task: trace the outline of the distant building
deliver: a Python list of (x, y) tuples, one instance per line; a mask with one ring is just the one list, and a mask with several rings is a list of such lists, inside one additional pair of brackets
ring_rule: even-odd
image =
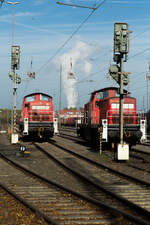
[(64, 110), (60, 110), (59, 113), (59, 117), (61, 121), (62, 126), (63, 125), (70, 126), (76, 126), (78, 122), (79, 123), (81, 122), (81, 118), (83, 118), (83, 109), (78, 109), (80, 110), (74, 109), (62, 109)]

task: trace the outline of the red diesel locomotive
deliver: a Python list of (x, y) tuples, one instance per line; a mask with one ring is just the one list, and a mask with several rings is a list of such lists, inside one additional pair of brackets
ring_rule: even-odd
[[(84, 105), (84, 117), (81, 124), (78, 125), (77, 134), (82, 137), (90, 141), (95, 144), (98, 143), (99, 137), (99, 128), (101, 128), (102, 136), (102, 141), (110, 143), (119, 143), (120, 139), (119, 124), (119, 104), (120, 100), (118, 92), (119, 89), (115, 87), (110, 87), (102, 89), (93, 92), (91, 95), (90, 101)], [(128, 91), (124, 90), (125, 96), (124, 94), (123, 111), (123, 123), (124, 141), (132, 146), (141, 141), (142, 135), (140, 118), (136, 111), (136, 98), (130, 97)], [(145, 126), (145, 122), (143, 119), (142, 122)]]
[(52, 97), (46, 94), (39, 92), (37, 93), (33, 93), (25, 96), (23, 101), (22, 112), (22, 118), (20, 124), (20, 130), (22, 135), (24, 136), (28, 135), (34, 137), (47, 138), (52, 137), (54, 133), (53, 118), (53, 106)]

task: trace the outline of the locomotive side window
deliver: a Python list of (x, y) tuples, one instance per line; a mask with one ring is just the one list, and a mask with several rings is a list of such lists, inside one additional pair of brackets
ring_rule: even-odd
[(95, 103), (95, 107), (99, 107), (99, 101), (96, 101)]
[(109, 91), (107, 90), (108, 91), (104, 91), (103, 94), (103, 98), (107, 98), (109, 95)]
[(26, 102), (36, 101), (34, 100), (36, 100), (36, 96), (28, 96), (30, 97), (26, 97)]
[(50, 101), (50, 98), (48, 96), (44, 95), (41, 94), (40, 96), (40, 100), (43, 101)]
[(98, 99), (102, 99), (103, 97), (103, 92), (100, 92), (98, 93), (96, 98)]

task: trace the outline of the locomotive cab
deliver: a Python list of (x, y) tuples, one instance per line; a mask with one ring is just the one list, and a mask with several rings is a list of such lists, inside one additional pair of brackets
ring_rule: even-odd
[(23, 126), (21, 126), (21, 131), (23, 134), (24, 135), (35, 136), (39, 136), (43, 138), (46, 137), (52, 137), (54, 132), (53, 121), (53, 106), (52, 97), (46, 94), (42, 93), (32, 93), (34, 94), (30, 94), (24, 97), (23, 104), (23, 122), (22, 120)]
[[(108, 125), (104, 128), (107, 129), (107, 138), (104, 139), (110, 142), (118, 143), (120, 139), (119, 125), (120, 121), (120, 100), (118, 92), (118, 88), (114, 87), (110, 87), (102, 89), (92, 92), (90, 100), (84, 107), (84, 123), (81, 124), (79, 130), (77, 131), (79, 135), (89, 140), (95, 139), (95, 136), (98, 140), (98, 127), (104, 127), (104, 122)], [(136, 98), (130, 97), (128, 92), (124, 89), (123, 112), (123, 123), (124, 141), (132, 145), (140, 142), (142, 134), (140, 130), (140, 120), (137, 116), (136, 109)]]

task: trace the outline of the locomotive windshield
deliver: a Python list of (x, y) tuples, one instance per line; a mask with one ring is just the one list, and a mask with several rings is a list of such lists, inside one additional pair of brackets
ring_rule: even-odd
[(115, 97), (119, 97), (120, 96), (118, 90), (115, 90)]
[(40, 100), (43, 101), (50, 101), (50, 97), (46, 96), (47, 95), (40, 94)]
[(33, 94), (33, 96), (26, 97), (26, 102), (29, 102), (37, 100), (36, 99), (36, 98)]

